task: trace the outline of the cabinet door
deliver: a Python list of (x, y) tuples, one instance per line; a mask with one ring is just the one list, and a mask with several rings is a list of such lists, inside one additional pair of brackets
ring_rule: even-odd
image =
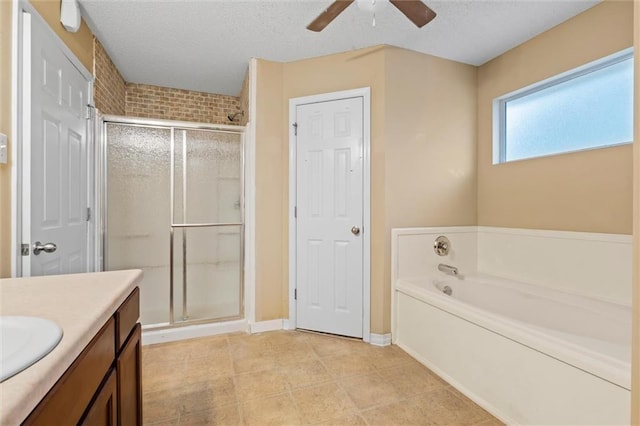
[(118, 412), (119, 418), (117, 423), (121, 426), (142, 425), (142, 404), (141, 381), (141, 326), (138, 322), (130, 335), (124, 347), (120, 353), (117, 359), (118, 391)]
[(115, 370), (114, 372), (112, 368), (105, 383), (97, 394), (95, 399), (89, 408), (86, 415), (80, 424), (84, 426), (117, 426), (117, 387)]

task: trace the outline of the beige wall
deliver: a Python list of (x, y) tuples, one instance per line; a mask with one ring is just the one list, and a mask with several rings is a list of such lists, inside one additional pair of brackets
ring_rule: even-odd
[(11, 79), (11, 55), (12, 33), (12, 2), (1, 0), (0, 5), (0, 132), (9, 136), (8, 146), (9, 150), (8, 155), (9, 160), (8, 164), (0, 164), (0, 278), (10, 277), (11, 272), (11, 156), (11, 150), (12, 142), (10, 138), (11, 134), (11, 92), (12, 88)]
[(282, 189), (285, 173), (283, 162), (283, 147), (285, 143), (281, 125), (283, 119), (282, 64), (259, 60), (256, 69), (256, 137), (256, 164), (255, 168), (256, 178), (255, 194), (256, 208), (255, 218), (256, 234), (256, 291), (255, 300), (256, 317), (258, 321), (283, 318), (285, 306), (282, 299), (285, 283), (282, 258), (283, 254), (283, 239), (284, 227), (282, 210), (284, 195)]
[(395, 227), (476, 225), (477, 221), (476, 148), (477, 67), (397, 48), (387, 48), (386, 53), (386, 104), (385, 170), (386, 216), (383, 299), (382, 316), (384, 320), (382, 329), (386, 332), (390, 331), (391, 255), (390, 232)]
[[(271, 296), (257, 298), (257, 321), (288, 316), (288, 124), (288, 102), (291, 98), (371, 86), (371, 330), (375, 333), (385, 333), (390, 331), (390, 230), (392, 226), (475, 224), (475, 169), (476, 71), (473, 67), (397, 48), (379, 46), (372, 48), (278, 65), (258, 60), (257, 154), (256, 186), (257, 292)], [(270, 127), (268, 141), (262, 127), (280, 120), (280, 127)], [(446, 188), (442, 187), (443, 173), (452, 178)], [(261, 156), (267, 142), (273, 157)], [(274, 94), (280, 84), (283, 91)], [(265, 317), (263, 309), (273, 314)], [(269, 216), (263, 216), (268, 208)]]
[[(12, 11), (11, 2), (6, 0), (0, 0), (0, 86), (1, 90), (0, 131), (9, 135), (11, 134), (11, 63)], [(53, 29), (79, 59), (88, 70), (92, 70), (93, 52), (93, 35), (83, 21), (77, 34), (66, 32), (59, 21), (60, 0), (40, 0), (31, 2), (37, 11)], [(8, 277), (11, 273), (11, 198), (10, 164), (0, 166), (0, 277)], [(9, 140), (9, 156), (11, 155), (12, 141)]]
[(495, 165), (492, 165), (492, 100), (499, 96), (629, 47), (633, 45), (633, 18), (631, 1), (606, 1), (597, 6), (513, 49), (480, 67), (478, 73), (478, 225), (611, 233), (632, 233), (632, 145), (594, 150)]
[(60, 22), (60, 10), (61, 0), (30, 0), (31, 4), (50, 26), (54, 31), (77, 57), (90, 73), (93, 68), (93, 34), (83, 19), (79, 30), (75, 33), (67, 32)]
[(239, 106), (240, 110), (244, 113), (240, 118), (238, 123), (241, 125), (246, 125), (250, 119), (250, 104), (249, 106), (250, 98), (250, 70), (251, 69), (247, 68), (240, 93), (239, 94)]
[(634, 187), (633, 191), (634, 205), (633, 241), (634, 245), (633, 270), (633, 317), (632, 394), (632, 409), (631, 424), (640, 426), (640, 54), (636, 53), (640, 51), (640, 1), (636, 0), (634, 4), (634, 31), (635, 57), (634, 61), (635, 81), (634, 106), (635, 112), (634, 175)]

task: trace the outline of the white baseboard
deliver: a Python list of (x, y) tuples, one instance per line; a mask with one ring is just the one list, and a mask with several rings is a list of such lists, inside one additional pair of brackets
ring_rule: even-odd
[(250, 332), (251, 334), (271, 331), (280, 330), (284, 329), (283, 319), (277, 319), (273, 320), (270, 320), (257, 322), (250, 324)]
[(391, 343), (391, 333), (384, 334), (380, 334), (370, 333), (370, 337), (369, 342), (371, 345), (380, 346), (389, 346)]
[(248, 323), (246, 319), (239, 320), (217, 323), (190, 325), (182, 327), (169, 328), (165, 329), (146, 329), (143, 326), (142, 335), (142, 344), (146, 345), (176, 341), (194, 338), (211, 336), (220, 334), (224, 334), (234, 332), (248, 332)]
[(283, 329), (286, 330), (295, 330), (296, 328), (292, 321), (289, 319), (283, 319)]

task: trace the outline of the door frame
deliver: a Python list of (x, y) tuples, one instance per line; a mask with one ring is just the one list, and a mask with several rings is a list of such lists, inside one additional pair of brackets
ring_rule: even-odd
[[(30, 166), (31, 162), (30, 145), (24, 144), (30, 139), (31, 129), (30, 111), (31, 107), (31, 91), (30, 87), (31, 65), (30, 53), (25, 50), (25, 32), (34, 22), (45, 27), (51, 38), (88, 83), (88, 105), (94, 106), (93, 92), (94, 82), (93, 76), (27, 0), (13, 0), (12, 57), (12, 165), (11, 174), (12, 178), (11, 215), (12, 228), (11, 239), (11, 268), (13, 277), (30, 276), (30, 256), (26, 259), (21, 254), (21, 246), (23, 242), (30, 244), (30, 204)], [(92, 178), (95, 173), (95, 165), (93, 160), (94, 138), (92, 120), (87, 120), (87, 200), (92, 212), (95, 212), (95, 200), (92, 184)], [(87, 224), (87, 270), (95, 270), (95, 254), (93, 249), (95, 238), (95, 213)], [(30, 22), (25, 22), (22, 12), (30, 14)]]
[(364, 342), (370, 342), (370, 304), (371, 300), (370, 279), (371, 229), (370, 223), (371, 203), (370, 189), (371, 173), (370, 167), (371, 161), (371, 118), (370, 87), (363, 87), (354, 89), (294, 98), (289, 99), (289, 171), (288, 216), (288, 236), (289, 308), (289, 317), (285, 324), (285, 329), (296, 329), (296, 306), (295, 291), (297, 283), (296, 276), (297, 253), (296, 240), (296, 220), (295, 215), (297, 180), (296, 158), (297, 160), (296, 130), (294, 125), (297, 121), (297, 107), (302, 105), (361, 97), (363, 101), (363, 222), (362, 226), (363, 246), (363, 303), (362, 334)]

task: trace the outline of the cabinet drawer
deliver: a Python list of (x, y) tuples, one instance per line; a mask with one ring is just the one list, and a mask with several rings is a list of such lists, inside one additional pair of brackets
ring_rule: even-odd
[(25, 425), (76, 425), (85, 411), (115, 359), (115, 320), (111, 317), (94, 338), (24, 422)]
[(116, 312), (115, 316), (116, 320), (116, 342), (118, 350), (120, 350), (126, 341), (130, 333), (135, 326), (139, 317), (140, 292), (137, 286), (123, 303)]

